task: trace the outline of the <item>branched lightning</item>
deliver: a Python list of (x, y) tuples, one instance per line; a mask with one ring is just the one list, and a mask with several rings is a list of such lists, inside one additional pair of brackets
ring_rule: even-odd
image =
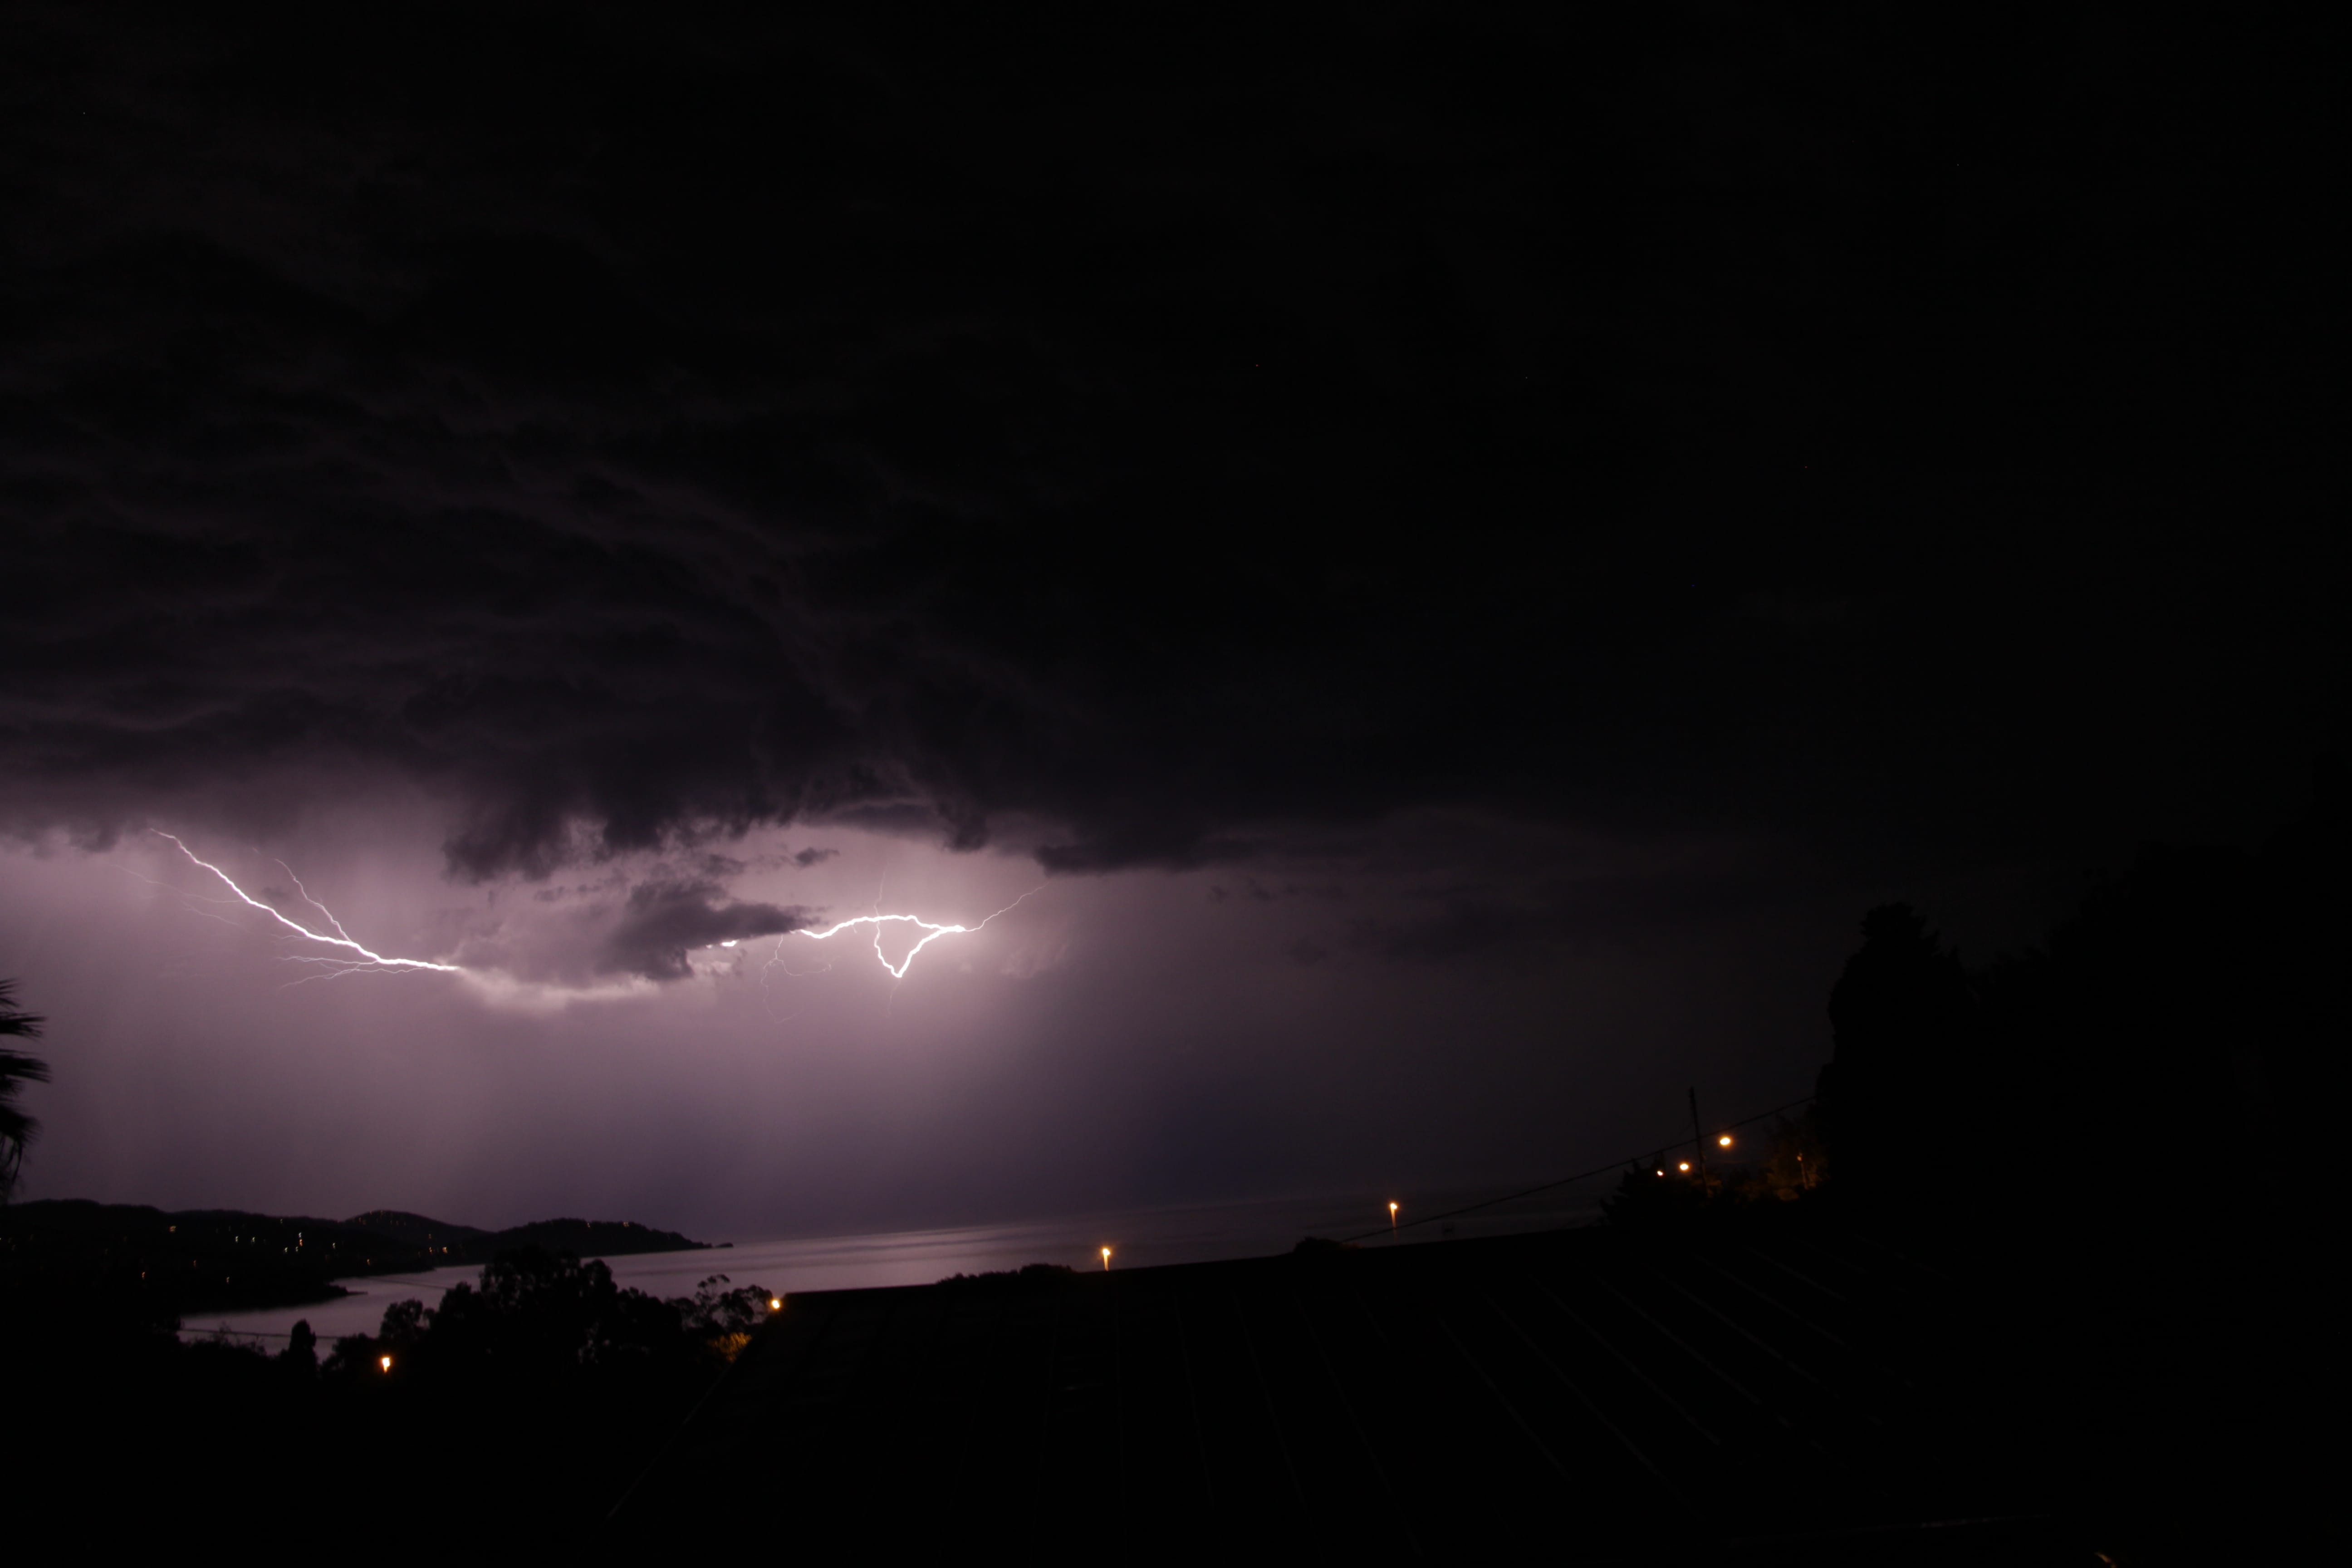
[(331, 911), (306, 892), (297, 877), (294, 882), (305, 901), (320, 910), (335, 934), (329, 935), (298, 923), (269, 905), (251, 897), (218, 867), (199, 858), (175, 836), (159, 829), (150, 830), (172, 842), (191, 863), (213, 874), (242, 902), (267, 914), (302, 939), (346, 950), (358, 956), (314, 955), (298, 957), (293, 961), (320, 966), (324, 973), (309, 978), (331, 978), (349, 973), (395, 971), (425, 971), (454, 973), (464, 973), (459, 965), (408, 958), (390, 957), (373, 952), (350, 937)]
[[(849, 918), (823, 931), (803, 929), (793, 934), (822, 942), (855, 927), (870, 926), (874, 929), (874, 947), (877, 959), (895, 979), (904, 979), (915, 959), (924, 948), (942, 936), (977, 932), (1042, 889), (1042, 883), (973, 926), (934, 923), (908, 914), (877, 914)], [(892, 965), (881, 947), (881, 927), (893, 922), (915, 925), (925, 932), (898, 964)]]
[(309, 895), (299, 876), (280, 858), (276, 862), (284, 869), (304, 900), (324, 916), (339, 938), (349, 941), (349, 935), (331, 911), (320, 901)]
[[(247, 892), (221, 868), (196, 856), (179, 837), (157, 828), (150, 831), (172, 843), (191, 864), (213, 875), (237, 901), (269, 917), (295, 938), (341, 952), (288, 955), (287, 962), (311, 966), (315, 972), (292, 984), (366, 973), (425, 972), (468, 975), (479, 982), (496, 978), (496, 971), (469, 970), (456, 963), (385, 955), (366, 947), (352, 936), (329, 908), (308, 893), (299, 878), (281, 860), (277, 862), (286, 872), (301, 900), (323, 920), (325, 929), (314, 929)], [(1044, 888), (1043, 882), (975, 924), (933, 922), (911, 914), (878, 912), (849, 918), (824, 930), (802, 929), (778, 935), (775, 950), (761, 972), (764, 993), (768, 972), (779, 967), (796, 978), (809, 977), (783, 963), (783, 944), (793, 935), (823, 942), (857, 927), (872, 927), (876, 958), (896, 981), (905, 979), (919, 953), (943, 936), (976, 933)], [(900, 923), (919, 929), (921, 936), (897, 963), (892, 963), (882, 948), (882, 927)], [(812, 973), (830, 971), (829, 963)], [(733, 947), (731, 939), (716, 945)]]

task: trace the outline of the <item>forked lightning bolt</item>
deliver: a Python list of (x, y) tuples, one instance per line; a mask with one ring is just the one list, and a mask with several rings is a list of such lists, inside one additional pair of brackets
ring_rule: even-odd
[[(290, 961), (318, 966), (322, 973), (312, 978), (331, 978), (351, 973), (407, 971), (465, 973), (464, 966), (433, 961), (383, 955), (353, 940), (329, 909), (309, 894), (289, 867), (286, 868), (302, 900), (323, 917), (329, 931), (314, 930), (248, 894), (219, 867), (200, 858), (176, 836), (157, 828), (150, 831), (173, 844), (192, 864), (212, 874), (241, 902), (267, 915), (299, 938), (350, 953), (294, 956)], [(822, 942), (858, 926), (874, 927), (874, 948), (878, 961), (895, 979), (904, 979), (915, 959), (931, 942), (946, 935), (975, 933), (1040, 889), (1034, 888), (975, 925), (931, 922), (909, 914), (876, 914), (851, 918), (822, 931), (803, 929), (789, 933)], [(898, 963), (892, 963), (881, 949), (881, 927), (892, 923), (907, 923), (925, 932)], [(778, 954), (769, 962), (772, 968), (780, 958), (784, 937), (778, 937)]]
[(150, 829), (175, 845), (188, 860), (216, 877), (239, 900), (265, 913), (305, 940), (347, 950), (357, 957), (318, 955), (299, 958), (295, 961), (324, 966), (327, 977), (355, 973), (409, 970), (456, 973), (464, 972), (458, 965), (421, 960), (385, 956), (369, 950), (348, 935), (331, 912), (309, 895), (296, 878), (296, 885), (306, 902), (320, 910), (335, 934), (328, 935), (296, 922), (274, 908), (249, 896), (221, 868), (196, 857), (180, 838), (159, 829)]
[[(981, 930), (996, 918), (1010, 911), (1039, 889), (1033, 889), (974, 926), (933, 923), (908, 914), (878, 914), (852, 918), (822, 931), (803, 929), (793, 933), (821, 942), (857, 926), (874, 927), (874, 947), (878, 961), (896, 979), (903, 979), (919, 953), (931, 942), (945, 935), (971, 933)], [(899, 963), (893, 966), (881, 948), (881, 927), (893, 921), (916, 925), (926, 933), (905, 955)]]

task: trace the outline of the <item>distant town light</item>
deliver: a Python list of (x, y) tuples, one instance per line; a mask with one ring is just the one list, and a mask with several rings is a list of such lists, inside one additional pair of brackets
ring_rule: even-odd
[(388, 1354), (379, 1357), (380, 1367), (383, 1372), (388, 1373), (393, 1364), (393, 1357)]
[(1112, 1248), (1107, 1245), (1099, 1248), (1104, 1268), (1108, 1271), (1112, 1252)]
[(781, 1310), (783, 1304), (780, 1297), (772, 1297), (769, 1303), (770, 1310), (774, 1311)]

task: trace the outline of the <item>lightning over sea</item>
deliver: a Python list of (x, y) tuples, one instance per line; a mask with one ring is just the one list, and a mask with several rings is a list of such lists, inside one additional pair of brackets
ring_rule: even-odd
[[(291, 868), (279, 861), (301, 900), (323, 920), (323, 930), (292, 918), (271, 904), (248, 893), (222, 868), (195, 855), (183, 839), (161, 829), (149, 830), (174, 846), (189, 863), (212, 875), (241, 903), (269, 917), (295, 938), (341, 952), (284, 955), (286, 962), (310, 966), (315, 971), (290, 984), (361, 973), (437, 973), (489, 981), (495, 974), (450, 962), (387, 955), (375, 952), (353, 939), (331, 910), (310, 895)], [(772, 969), (781, 962), (784, 942), (794, 936), (823, 942), (857, 927), (872, 928), (876, 959), (894, 980), (904, 980), (923, 950), (942, 937), (978, 932), (1043, 889), (1042, 883), (973, 925), (932, 921), (909, 913), (879, 912), (854, 917), (821, 931), (803, 927), (781, 933), (767, 967)], [(894, 924), (910, 925), (923, 933), (895, 964), (883, 950), (882, 929)], [(735, 941), (715, 944), (733, 948)]]

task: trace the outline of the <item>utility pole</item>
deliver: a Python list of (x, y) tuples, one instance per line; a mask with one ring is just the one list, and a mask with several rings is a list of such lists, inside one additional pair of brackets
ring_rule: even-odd
[(1702, 1130), (1696, 1100), (1696, 1089), (1694, 1085), (1688, 1091), (1688, 1102), (1696, 1148), (1695, 1163), (1702, 1190), (1706, 1190), (1707, 1184), (1706, 1159), (1706, 1142)]

